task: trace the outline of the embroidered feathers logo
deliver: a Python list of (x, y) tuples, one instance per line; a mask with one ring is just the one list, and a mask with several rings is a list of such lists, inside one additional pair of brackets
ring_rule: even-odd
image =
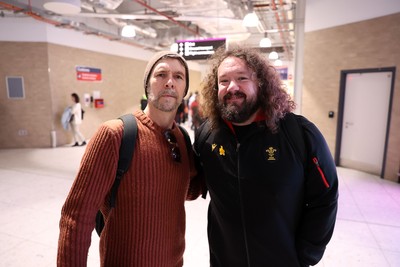
[(276, 160), (275, 156), (275, 152), (278, 150), (272, 147), (270, 147), (266, 150), (267, 156), (268, 154), (267, 160), (270, 161), (274, 161)]

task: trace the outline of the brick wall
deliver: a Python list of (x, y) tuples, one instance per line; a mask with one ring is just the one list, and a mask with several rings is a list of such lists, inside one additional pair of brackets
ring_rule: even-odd
[[(80, 97), (85, 113), (85, 118), (80, 130), (88, 140), (100, 124), (106, 120), (116, 118), (121, 115), (139, 109), (140, 99), (144, 92), (143, 83), (143, 74), (147, 61), (132, 59), (75, 48), (47, 43), (11, 42), (0, 42), (0, 76), (3, 80), (0, 84), (0, 121), (1, 125), (0, 138), (0, 148), (36, 148), (51, 147), (51, 131), (56, 131), (57, 147), (72, 143), (72, 134), (61, 127), (61, 116), (65, 108), (72, 104), (70, 94), (76, 92)], [(5, 80), (5, 76), (20, 76), (24, 77), (25, 93), (25, 98), (17, 100), (8, 99)], [(76, 66), (84, 66), (102, 69), (102, 81), (94, 82), (78, 81), (76, 77)], [(85, 93), (92, 94), (97, 90), (105, 101), (105, 108), (97, 109), (91, 106), (87, 107), (83, 105), (83, 97)], [(199, 90), (201, 73), (197, 71), (190, 71), (190, 91)]]

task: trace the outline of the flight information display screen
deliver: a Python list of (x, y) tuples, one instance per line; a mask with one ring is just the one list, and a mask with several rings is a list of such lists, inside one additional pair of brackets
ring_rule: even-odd
[(183, 56), (187, 60), (202, 60), (207, 58), (214, 54), (215, 50), (221, 46), (225, 47), (226, 43), (226, 38), (212, 38), (214, 39), (194, 40), (179, 40), (176, 42), (178, 46), (176, 51)]

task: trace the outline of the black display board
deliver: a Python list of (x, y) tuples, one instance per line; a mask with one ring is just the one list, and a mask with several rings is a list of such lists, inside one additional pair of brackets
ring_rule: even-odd
[(178, 45), (178, 53), (182, 55), (186, 60), (202, 60), (207, 58), (214, 54), (215, 50), (221, 46), (225, 46), (226, 42), (226, 38), (218, 38), (214, 39), (194, 40), (180, 40), (176, 42)]

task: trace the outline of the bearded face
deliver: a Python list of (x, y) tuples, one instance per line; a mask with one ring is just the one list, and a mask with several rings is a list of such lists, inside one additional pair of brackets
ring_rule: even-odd
[(154, 107), (161, 111), (168, 112), (170, 112), (176, 110), (180, 104), (179, 101), (179, 97), (176, 91), (172, 89), (165, 89), (165, 90), (158, 93), (158, 95), (154, 95), (152, 91), (148, 93), (148, 101), (151, 102)]
[(222, 118), (231, 122), (241, 124), (251, 123), (253, 116), (260, 107), (257, 97), (258, 89), (258, 82), (256, 78), (255, 72), (248, 67), (244, 60), (236, 57), (228, 57), (222, 61), (218, 69), (218, 105)]
[[(222, 118), (229, 121), (236, 123), (242, 123), (246, 121), (257, 111), (259, 107), (259, 103), (255, 97), (248, 98), (244, 93), (237, 91), (238, 92), (230, 93), (226, 94), (218, 103), (218, 107), (221, 113)], [(230, 101), (232, 99), (244, 99), (240, 102)]]
[(185, 69), (181, 62), (177, 59), (167, 58), (159, 61), (155, 66), (149, 78), (148, 99), (149, 104), (159, 110), (165, 112), (175, 112), (180, 104), (185, 93), (186, 83)]

